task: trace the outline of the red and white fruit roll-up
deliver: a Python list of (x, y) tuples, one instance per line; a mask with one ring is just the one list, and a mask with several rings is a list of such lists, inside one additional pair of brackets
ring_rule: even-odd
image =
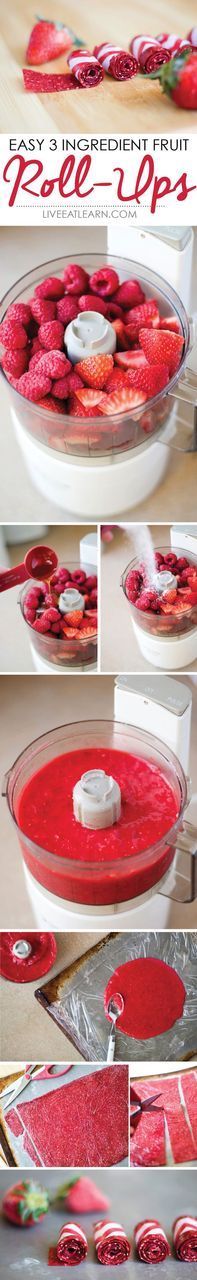
[(165, 1260), (170, 1253), (170, 1249), (166, 1235), (163, 1228), (157, 1220), (144, 1220), (135, 1227), (134, 1237), (136, 1248), (140, 1261), (149, 1264), (158, 1264)]
[(197, 26), (193, 28), (192, 28), (188, 34), (187, 38), (191, 45), (193, 49), (197, 49)]
[(120, 46), (115, 46), (109, 43), (105, 43), (94, 47), (94, 54), (106, 73), (110, 75), (115, 79), (119, 81), (124, 81), (131, 78), (138, 73), (138, 63), (132, 53), (123, 50)]
[(95, 55), (87, 50), (82, 49), (73, 50), (68, 59), (68, 64), (76, 79), (82, 87), (95, 87), (102, 81), (104, 74), (102, 68)]
[(86, 1258), (88, 1246), (86, 1236), (82, 1228), (78, 1224), (71, 1222), (64, 1224), (61, 1228), (57, 1244), (57, 1260), (62, 1264), (72, 1266), (80, 1264)]
[(170, 34), (162, 33), (157, 36), (157, 39), (161, 45), (165, 47), (170, 53), (172, 59), (176, 53), (182, 52), (187, 49), (189, 50), (191, 46), (191, 42), (188, 37), (186, 38), (181, 38), (175, 34)]
[(164, 63), (170, 60), (170, 52), (162, 46), (157, 39), (147, 35), (140, 35), (135, 37), (130, 41), (129, 49), (138, 62), (140, 70), (146, 74), (150, 74), (155, 71)]
[(125, 1232), (121, 1224), (109, 1221), (101, 1220), (96, 1223), (94, 1229), (94, 1236), (97, 1259), (102, 1265), (119, 1265), (124, 1263), (130, 1255), (130, 1245)]
[(183, 1262), (197, 1262), (197, 1218), (187, 1215), (185, 1215), (176, 1219), (173, 1225), (173, 1241), (176, 1257)]

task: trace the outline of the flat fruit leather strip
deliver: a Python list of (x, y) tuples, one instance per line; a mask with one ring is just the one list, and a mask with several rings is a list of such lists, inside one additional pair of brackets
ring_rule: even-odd
[[(163, 1111), (156, 1113), (150, 1111), (142, 1113), (137, 1124), (134, 1135), (130, 1138), (130, 1165), (135, 1166), (152, 1167), (166, 1164), (164, 1117)], [(137, 1082), (137, 1093), (142, 1101), (158, 1090), (152, 1086), (152, 1082), (145, 1081), (141, 1082)], [(162, 1099), (158, 1099), (158, 1106), (162, 1105)], [(131, 1126), (132, 1124), (132, 1109), (131, 1111)]]
[(70, 74), (46, 73), (35, 72), (35, 71), (24, 68), (23, 73), (24, 85), (26, 90), (35, 93), (51, 93), (83, 88), (83, 85), (77, 83), (74, 76)]
[(18, 1109), (27, 1131), (34, 1142), (43, 1162), (50, 1166), (103, 1166), (116, 1164), (125, 1158), (128, 1152), (128, 1070), (126, 1066), (114, 1066), (103, 1069), (56, 1089), (30, 1102), (21, 1104)]
[(181, 1084), (183, 1093), (192, 1130), (194, 1141), (197, 1145), (197, 1078), (195, 1072), (185, 1072), (181, 1077)]
[(175, 1163), (179, 1163), (196, 1159), (197, 1155), (197, 1148), (193, 1141), (187, 1121), (185, 1117), (183, 1108), (181, 1105), (178, 1084), (178, 1079), (168, 1077), (162, 1080), (154, 1078), (154, 1091), (158, 1090), (161, 1094), (158, 1104), (163, 1105), (168, 1127), (173, 1157)]

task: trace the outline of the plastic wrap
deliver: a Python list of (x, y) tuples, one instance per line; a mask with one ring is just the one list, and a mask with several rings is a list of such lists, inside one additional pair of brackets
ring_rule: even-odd
[[(185, 1069), (181, 1072), (163, 1076), (158, 1074), (151, 1077), (131, 1080), (130, 1089), (130, 1164), (134, 1167), (141, 1167), (170, 1166), (191, 1163), (196, 1163), (197, 1157), (196, 1115), (197, 1093), (197, 1071)], [(142, 1110), (137, 1112), (138, 1102), (142, 1104)], [(187, 1104), (189, 1088), (189, 1111)]]
[(36, 993), (38, 999), (54, 1020), (75, 1045), (82, 1057), (89, 1061), (106, 1061), (110, 1024), (105, 1016), (103, 1000), (105, 988), (110, 977), (118, 966), (131, 959), (152, 956), (161, 959), (175, 969), (183, 981), (186, 991), (186, 996), (182, 1018), (166, 1033), (144, 1041), (135, 1040), (116, 1031), (115, 1059), (120, 1062), (154, 1060), (160, 1061), (179, 1060), (193, 1056), (197, 1049), (197, 940), (194, 933), (175, 932), (110, 934), (103, 943), (86, 955), (75, 970), (61, 975), (56, 997), (53, 993), (53, 984), (49, 983)]
[[(28, 1128), (27, 1112), (22, 1118), (20, 1107), (22, 1104), (31, 1103), (37, 1099), (62, 1088), (80, 1081), (84, 1077), (91, 1076), (98, 1071), (95, 1063), (90, 1066), (73, 1066), (67, 1075), (59, 1077), (52, 1076), (46, 1080), (39, 1080), (33, 1077), (19, 1097), (8, 1105), (4, 1115), (4, 1107), (3, 1096), (0, 1100), (7, 1131), (7, 1138), (17, 1165), (22, 1168), (45, 1168), (45, 1161), (41, 1154), (32, 1134)], [(116, 1159), (118, 1164), (123, 1165), (128, 1164), (128, 1155)], [(92, 1164), (87, 1145), (87, 1167)], [(120, 1127), (122, 1136), (122, 1109), (121, 1109)], [(126, 1082), (125, 1094), (128, 1094), (128, 1086)], [(47, 1160), (47, 1164), (52, 1165), (54, 1161)], [(120, 1144), (122, 1150), (122, 1137)], [(123, 1099), (123, 1088), (121, 1095)], [(127, 1116), (126, 1118), (126, 1129), (127, 1127)], [(98, 1075), (102, 1075), (102, 1070)], [(73, 1168), (75, 1163), (73, 1158)], [(65, 1161), (65, 1171), (67, 1166)], [(64, 1181), (60, 1177), (60, 1182)], [(76, 1171), (78, 1166), (76, 1162)]]

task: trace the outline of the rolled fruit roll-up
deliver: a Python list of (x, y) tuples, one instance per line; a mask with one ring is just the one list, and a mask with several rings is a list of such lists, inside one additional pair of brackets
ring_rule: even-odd
[(170, 61), (170, 51), (161, 45), (157, 39), (147, 35), (134, 36), (130, 42), (129, 49), (138, 62), (141, 71), (146, 74), (150, 74), (155, 71), (164, 63)]
[(103, 79), (104, 73), (100, 64), (94, 54), (92, 54), (87, 50), (82, 49), (73, 50), (68, 59), (68, 65), (75, 78), (82, 87), (89, 88), (97, 86)]
[(176, 1219), (173, 1225), (173, 1241), (176, 1257), (183, 1262), (197, 1262), (197, 1218), (187, 1215), (185, 1215)]
[(88, 1245), (86, 1236), (82, 1228), (77, 1223), (69, 1222), (62, 1225), (57, 1244), (57, 1258), (60, 1263), (73, 1266), (81, 1263), (86, 1258)]
[(97, 1259), (102, 1265), (120, 1265), (126, 1261), (130, 1254), (130, 1245), (125, 1232), (121, 1224), (103, 1220), (96, 1222), (94, 1229), (94, 1236)]
[(191, 40), (188, 38), (190, 37), (182, 38), (175, 34), (168, 34), (162, 33), (157, 36), (157, 39), (161, 45), (165, 47), (170, 53), (172, 59), (176, 53), (182, 52), (185, 50), (190, 49), (191, 45)]
[(110, 43), (101, 43), (103, 44), (94, 47), (94, 54), (106, 73), (110, 75), (115, 79), (119, 81), (124, 81), (133, 77), (138, 72), (138, 62), (131, 53), (122, 49), (121, 46), (115, 46)]
[(134, 1239), (139, 1259), (144, 1263), (151, 1264), (158, 1264), (165, 1260), (170, 1253), (170, 1249), (166, 1235), (163, 1228), (157, 1220), (144, 1220), (135, 1226)]

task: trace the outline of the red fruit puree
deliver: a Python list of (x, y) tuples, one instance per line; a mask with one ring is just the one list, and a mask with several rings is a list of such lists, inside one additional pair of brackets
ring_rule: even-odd
[(177, 972), (170, 966), (158, 958), (149, 956), (130, 961), (116, 969), (109, 980), (104, 995), (104, 1003), (106, 1014), (109, 1002), (117, 990), (124, 998), (124, 1009), (117, 1021), (121, 1031), (130, 1036), (143, 1040), (163, 1033), (169, 1029), (182, 1014), (185, 1000), (185, 988)]
[[(35, 854), (22, 844), (25, 859), (33, 875), (48, 889), (58, 895), (77, 901), (100, 904), (124, 900), (142, 893), (159, 879), (169, 866), (173, 856), (173, 850), (164, 844), (159, 850), (158, 845), (165, 837), (177, 819), (179, 811), (178, 796), (157, 766), (127, 752), (106, 748), (91, 747), (64, 754), (55, 758), (33, 775), (24, 788), (19, 798), (16, 817), (20, 828), (28, 838), (55, 857), (44, 858), (45, 865), (37, 861)], [(74, 785), (84, 772), (95, 768), (104, 769), (107, 774), (111, 774), (120, 785), (122, 802), (120, 819), (113, 827), (98, 831), (87, 829), (76, 822), (73, 813), (72, 795)]]

